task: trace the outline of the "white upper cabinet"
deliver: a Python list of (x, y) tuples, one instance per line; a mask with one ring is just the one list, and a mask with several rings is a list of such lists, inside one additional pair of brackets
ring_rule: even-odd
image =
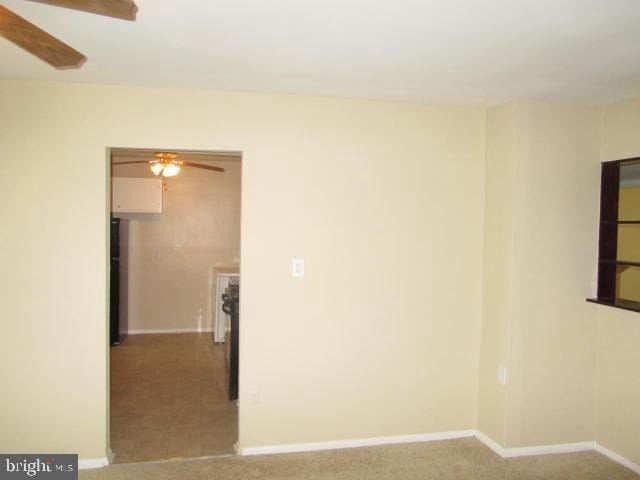
[(162, 196), (163, 188), (161, 179), (148, 178), (112, 177), (112, 212), (117, 213), (162, 213)]

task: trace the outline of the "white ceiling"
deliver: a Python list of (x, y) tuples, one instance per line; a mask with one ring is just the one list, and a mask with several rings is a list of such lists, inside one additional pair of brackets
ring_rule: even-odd
[(3, 0), (4, 5), (83, 52), (89, 60), (80, 70), (58, 72), (0, 37), (0, 77), (232, 90), (315, 94), (437, 102), (492, 104), (517, 98), (603, 103), (640, 93), (640, 0), (270, 0), (138, 0), (138, 20), (133, 23), (20, 0)]

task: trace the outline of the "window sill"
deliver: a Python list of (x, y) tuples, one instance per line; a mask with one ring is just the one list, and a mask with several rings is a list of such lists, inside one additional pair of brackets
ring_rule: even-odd
[(606, 299), (590, 298), (586, 298), (587, 302), (589, 302), (611, 307), (627, 310), (631, 311), (640, 312), (640, 302), (624, 299)]

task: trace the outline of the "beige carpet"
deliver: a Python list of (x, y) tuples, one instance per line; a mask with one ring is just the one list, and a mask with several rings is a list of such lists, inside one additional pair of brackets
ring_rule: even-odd
[(183, 460), (117, 465), (95, 470), (84, 470), (80, 472), (80, 479), (146, 479), (150, 480), (181, 479), (242, 480), (249, 479), (272, 480), (280, 479), (361, 480), (393, 479), (484, 480), (541, 480), (638, 480), (639, 476), (595, 452), (586, 452), (528, 457), (506, 460), (499, 457), (477, 440), (470, 438), (466, 439), (306, 453), (249, 457), (234, 457)]

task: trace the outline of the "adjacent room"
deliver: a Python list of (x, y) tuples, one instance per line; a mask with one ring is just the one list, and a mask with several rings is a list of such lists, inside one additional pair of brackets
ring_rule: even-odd
[(617, 240), (615, 261), (616, 265), (615, 294), (611, 296), (617, 300), (619, 304), (625, 304), (632, 307), (640, 305), (640, 161), (631, 161), (620, 165), (619, 170), (618, 214), (617, 223)]
[[(240, 283), (240, 228), (241, 160), (239, 154), (111, 148), (110, 354), (110, 440), (115, 463), (207, 456), (233, 453), (237, 437), (237, 344), (238, 322), (237, 301)], [(235, 311), (235, 321), (231, 320), (232, 307)], [(235, 288), (235, 306), (231, 293)]]
[(2, 343), (0, 350), (0, 478), (11, 478), (18, 465), (60, 465), (85, 480), (165, 479), (358, 480), (639, 480), (640, 465), (640, 0), (400, 0), (384, 2), (357, 0), (0, 0), (0, 272)]

